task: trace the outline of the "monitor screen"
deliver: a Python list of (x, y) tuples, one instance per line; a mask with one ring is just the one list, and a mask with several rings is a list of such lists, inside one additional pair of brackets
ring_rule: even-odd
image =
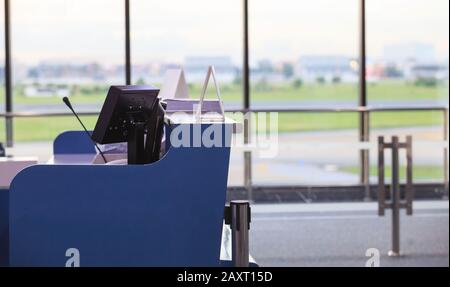
[(111, 143), (128, 142), (130, 130), (135, 122), (146, 122), (151, 116), (159, 102), (158, 96), (159, 92), (158, 88), (151, 86), (111, 86), (109, 90), (93, 133), (92, 136), (93, 140), (100, 144), (107, 144)]

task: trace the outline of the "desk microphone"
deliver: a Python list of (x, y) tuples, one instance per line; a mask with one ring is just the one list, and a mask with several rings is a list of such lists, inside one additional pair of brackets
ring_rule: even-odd
[(68, 97), (63, 97), (63, 101), (68, 108), (70, 109), (81, 125), (88, 136), (91, 140), (101, 156), (103, 159), (105, 164), (107, 161), (103, 153), (98, 146), (96, 142), (92, 139), (91, 135), (86, 128), (73, 108)]

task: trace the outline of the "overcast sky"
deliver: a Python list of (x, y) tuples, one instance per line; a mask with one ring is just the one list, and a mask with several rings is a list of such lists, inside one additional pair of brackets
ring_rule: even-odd
[[(32, 64), (44, 61), (80, 62), (95, 61), (106, 64), (123, 64), (124, 44), (123, 0), (12, 0), (12, 32), (13, 58), (23, 63)], [(132, 16), (133, 61), (141, 63), (160, 60), (179, 63), (187, 56), (232, 56), (234, 63), (240, 63), (242, 44), (242, 0), (131, 0)], [(358, 0), (250, 0), (250, 43), (252, 60), (267, 59), (278, 60), (297, 60), (301, 55), (322, 54), (339, 54), (356, 56), (358, 44)], [(368, 16), (367, 28), (369, 58), (381, 57), (385, 45), (415, 42), (433, 44), (440, 59), (448, 59), (449, 47), (449, 0), (367, 0)], [(0, 17), (3, 22), (3, 10)]]

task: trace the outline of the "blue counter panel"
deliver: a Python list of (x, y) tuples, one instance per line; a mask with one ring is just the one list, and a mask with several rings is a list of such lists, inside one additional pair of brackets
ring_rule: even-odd
[[(10, 266), (64, 266), (73, 259), (73, 250), (79, 253), (79, 266), (220, 266), (220, 250), (223, 213), (225, 203), (230, 147), (215, 147), (207, 148), (202, 146), (195, 148), (187, 147), (171, 148), (160, 161), (147, 165), (112, 166), (100, 165), (36, 165), (23, 170), (13, 181), (9, 195)], [(2, 213), (0, 227), (8, 227), (4, 215), (8, 193), (0, 192), (0, 201)], [(228, 145), (232, 137), (226, 136), (224, 140)], [(0, 237), (0, 243), (4, 243), (6, 238)]]

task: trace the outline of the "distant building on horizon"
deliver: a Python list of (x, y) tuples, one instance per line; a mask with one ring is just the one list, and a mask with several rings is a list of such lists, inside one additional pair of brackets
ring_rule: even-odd
[(299, 78), (306, 82), (314, 82), (320, 79), (326, 82), (330, 82), (334, 80), (338, 80), (344, 82), (349, 82), (353, 83), (358, 81), (358, 75), (355, 64), (357, 65), (355, 59), (347, 56), (339, 55), (313, 55), (309, 56), (302, 56), (298, 62), (295, 74)]
[(24, 95), (27, 97), (55, 97), (53, 96), (62, 97), (60, 98), (65, 97), (72, 95), (69, 87), (46, 86), (44, 86), (30, 85), (25, 87), (24, 91)]
[(401, 78), (411, 81), (415, 81), (420, 79), (443, 80), (448, 79), (448, 64), (438, 60), (436, 53), (435, 48), (432, 44), (415, 42), (413, 43), (406, 43), (386, 45), (383, 52), (383, 56), (381, 62), (384, 67), (383, 77), (390, 78), (388, 68), (397, 70), (401, 73)]
[(20, 65), (16, 65), (14, 71), (14, 82), (17, 83), (29, 84), (38, 83), (45, 85), (50, 84), (72, 84), (79, 85), (96, 83), (99, 84), (103, 83), (118, 84), (123, 84), (125, 77), (125, 72), (123, 65), (105, 67), (95, 62), (84, 64), (52, 63), (43, 62), (32, 66)]
[(410, 81), (425, 80), (434, 80), (441, 81), (448, 80), (449, 75), (448, 70), (448, 66), (440, 64), (432, 64), (434, 63), (427, 64), (415, 63), (411, 63), (411, 65), (405, 67), (404, 72), (405, 70), (405, 79)]
[(191, 83), (194, 82), (196, 83), (203, 82), (205, 78), (207, 70), (209, 66), (214, 66), (219, 81), (225, 83), (229, 83), (234, 81), (239, 74), (239, 70), (234, 66), (232, 62), (231, 57), (226, 56), (212, 57), (205, 56), (203, 57), (186, 57), (183, 67), (186, 77), (187, 81)]

